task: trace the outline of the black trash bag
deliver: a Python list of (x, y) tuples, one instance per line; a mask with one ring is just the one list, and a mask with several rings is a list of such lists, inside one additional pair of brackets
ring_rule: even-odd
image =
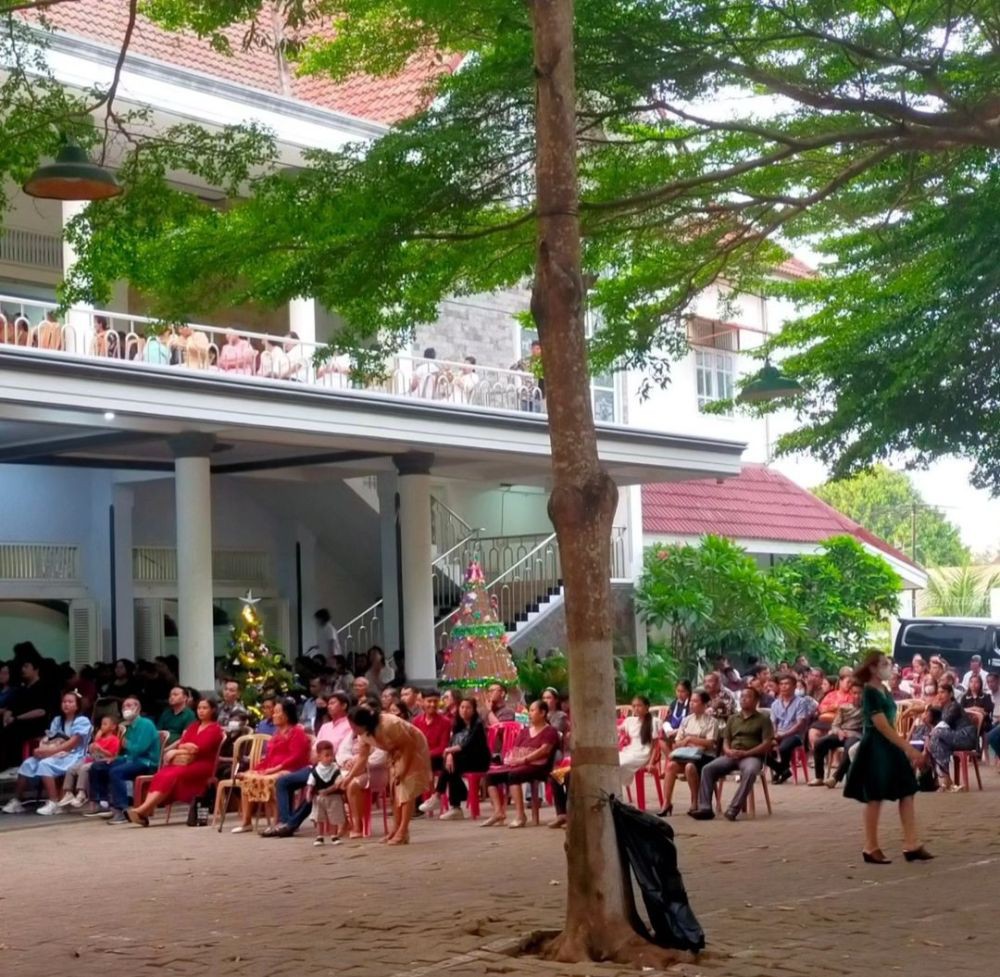
[(654, 932), (651, 937), (637, 913), (631, 922), (640, 935), (663, 947), (698, 952), (705, 947), (704, 931), (692, 911), (678, 866), (673, 830), (666, 821), (624, 803), (612, 796), (610, 804), (623, 869), (628, 879), (628, 868), (633, 873), (641, 891), (645, 907)]

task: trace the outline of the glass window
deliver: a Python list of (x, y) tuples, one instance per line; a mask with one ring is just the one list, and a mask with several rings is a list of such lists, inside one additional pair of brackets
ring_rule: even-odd
[(982, 626), (929, 623), (925, 624), (912, 624), (905, 627), (902, 644), (907, 647), (932, 649), (944, 652), (952, 651), (981, 653), (986, 650), (986, 628)]
[(696, 384), (698, 407), (702, 409), (712, 402), (732, 399), (734, 392), (735, 366), (735, 356), (727, 351), (704, 349), (695, 349)]

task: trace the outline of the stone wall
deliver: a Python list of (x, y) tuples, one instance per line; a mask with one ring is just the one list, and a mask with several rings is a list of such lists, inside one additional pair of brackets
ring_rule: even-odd
[[(523, 629), (509, 644), (513, 652), (519, 654), (531, 648), (537, 649), (541, 657), (545, 657), (552, 650), (564, 651), (566, 647), (565, 605), (561, 602), (556, 607), (533, 622), (531, 627)], [(635, 627), (634, 585), (630, 582), (612, 583), (613, 635), (613, 653), (617, 656), (634, 656), (636, 652)]]
[(421, 355), (426, 347), (434, 347), (437, 359), (460, 362), (467, 356), (474, 356), (479, 365), (508, 369), (521, 355), (519, 348), (520, 326), (514, 315), (529, 309), (529, 295), (528, 290), (511, 290), (502, 292), (457, 298), (442, 303), (438, 320), (434, 323), (416, 327), (413, 350), (416, 355)]

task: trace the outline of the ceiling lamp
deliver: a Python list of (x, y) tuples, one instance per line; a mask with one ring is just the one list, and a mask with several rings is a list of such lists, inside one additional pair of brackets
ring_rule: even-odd
[(122, 188), (109, 170), (91, 161), (83, 147), (68, 141), (60, 149), (53, 162), (40, 165), (25, 183), (23, 189), (26, 194), (38, 198), (72, 201), (89, 201), (106, 199), (122, 194)]
[(804, 392), (804, 388), (795, 380), (787, 376), (774, 366), (766, 359), (763, 367), (758, 374), (744, 384), (736, 399), (741, 403), (762, 403), (795, 396)]

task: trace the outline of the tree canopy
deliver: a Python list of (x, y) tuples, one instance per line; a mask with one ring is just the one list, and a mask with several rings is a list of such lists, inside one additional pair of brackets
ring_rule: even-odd
[(955, 566), (969, 560), (969, 549), (962, 542), (959, 529), (940, 510), (928, 505), (906, 473), (893, 471), (882, 465), (877, 465), (869, 471), (847, 479), (828, 482), (812, 490), (819, 498), (925, 566)]

